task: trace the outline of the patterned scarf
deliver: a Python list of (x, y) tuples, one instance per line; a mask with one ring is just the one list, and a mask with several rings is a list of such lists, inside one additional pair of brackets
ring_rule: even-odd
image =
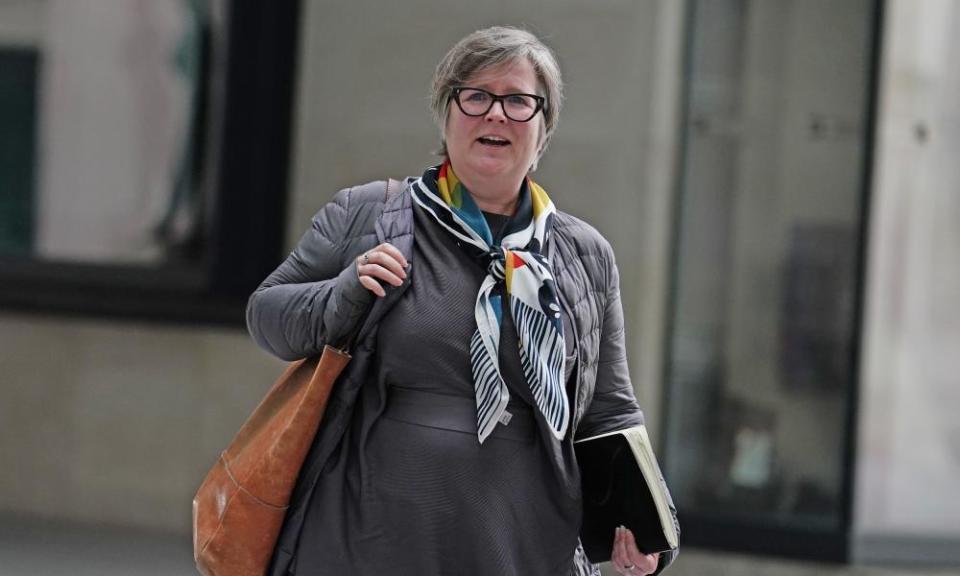
[(463, 248), (488, 270), (477, 297), (475, 310), (477, 329), (471, 341), (470, 354), (477, 401), (478, 438), (481, 444), (503, 418), (505, 422), (509, 393), (500, 372), (498, 352), (503, 308), (497, 286), (504, 286), (518, 335), (522, 367), (537, 406), (556, 437), (561, 440), (567, 431), (569, 408), (563, 379), (565, 355), (563, 330), (555, 284), (549, 263), (540, 253), (550, 234), (556, 209), (543, 189), (528, 177), (522, 183), (516, 214), (510, 221), (499, 245), (494, 245), (491, 231), (483, 215), (464, 186), (460, 183), (449, 162), (429, 169), (411, 187), (413, 199), (437, 220), (441, 226), (460, 241)]

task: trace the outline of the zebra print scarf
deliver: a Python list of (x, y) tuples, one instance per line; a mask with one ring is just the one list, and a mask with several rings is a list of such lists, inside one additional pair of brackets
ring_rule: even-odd
[(556, 438), (563, 439), (568, 426), (569, 408), (564, 382), (564, 337), (559, 304), (550, 264), (540, 253), (550, 234), (556, 209), (543, 189), (528, 177), (522, 183), (516, 213), (507, 226), (499, 245), (494, 245), (492, 234), (482, 213), (447, 161), (440, 166), (429, 168), (410, 188), (414, 200), (430, 214), (442, 227), (459, 240), (462, 247), (488, 270), (477, 296), (475, 311), (477, 327), (470, 345), (471, 365), (477, 400), (478, 441), (482, 444), (499, 422), (508, 422), (506, 411), (510, 393), (500, 374), (498, 355), (502, 314), (502, 306), (499, 285), (504, 287), (517, 332), (523, 371), (537, 406)]

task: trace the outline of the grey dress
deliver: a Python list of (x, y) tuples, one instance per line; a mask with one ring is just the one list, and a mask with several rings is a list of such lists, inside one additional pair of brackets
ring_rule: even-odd
[[(350, 429), (328, 463), (310, 500), (292, 573), (308, 576), (352, 574), (563, 575), (571, 573), (580, 520), (579, 482), (568, 439), (561, 442), (552, 437), (532, 406), (532, 398), (522, 374), (515, 330), (505, 309), (499, 362), (511, 395), (509, 424), (499, 426), (481, 446), (476, 435), (476, 409), (468, 348), (475, 328), (474, 303), (485, 272), (420, 207), (415, 207), (414, 281), (381, 323), (375, 348), (374, 378), (360, 395)], [(495, 231), (505, 223), (505, 218), (487, 217)]]

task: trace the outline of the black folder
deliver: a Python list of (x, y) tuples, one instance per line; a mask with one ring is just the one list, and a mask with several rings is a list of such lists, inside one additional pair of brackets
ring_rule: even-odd
[(641, 551), (647, 554), (675, 549), (678, 544), (678, 535), (670, 507), (670, 499), (663, 482), (661, 473), (644, 427), (640, 426), (575, 441), (574, 446), (581, 474), (583, 502), (583, 520), (580, 536), (587, 557), (593, 563), (610, 561), (616, 527), (622, 525), (631, 530)]

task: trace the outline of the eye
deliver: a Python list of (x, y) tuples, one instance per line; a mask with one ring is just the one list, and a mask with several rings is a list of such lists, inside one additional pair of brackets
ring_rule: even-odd
[(489, 95), (483, 92), (478, 91), (474, 90), (470, 90), (461, 92), (461, 98), (465, 101), (472, 103), (486, 103), (489, 99)]
[(513, 107), (522, 108), (531, 108), (535, 107), (535, 101), (531, 96), (520, 94), (514, 94), (506, 97), (507, 104)]

